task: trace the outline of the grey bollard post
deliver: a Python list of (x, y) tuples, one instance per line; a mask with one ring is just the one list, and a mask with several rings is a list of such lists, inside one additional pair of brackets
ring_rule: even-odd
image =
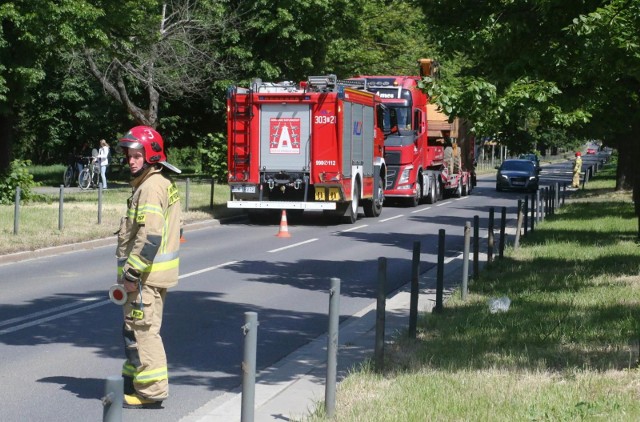
[(14, 212), (14, 228), (13, 233), (14, 235), (18, 235), (19, 231), (20, 209), (20, 201), (21, 189), (18, 185), (18, 187), (16, 187), (15, 199)]
[(555, 209), (559, 209), (561, 207), (560, 200), (560, 189), (559, 184), (557, 181), (554, 185), (554, 197)]
[(102, 185), (101, 183), (98, 187), (98, 224), (101, 224), (102, 220), (102, 201), (103, 195), (102, 197), (103, 191)]
[(530, 231), (532, 232), (534, 231), (535, 221), (535, 194), (532, 194), (531, 197), (530, 217)]
[(541, 192), (539, 189), (536, 193), (536, 213), (535, 218), (536, 224), (540, 223), (541, 219), (541, 210), (540, 212), (541, 204)]
[(503, 259), (506, 240), (505, 236), (506, 226), (506, 207), (502, 207), (501, 212), (500, 234), (499, 257)]
[(328, 332), (327, 355), (327, 370), (325, 388), (325, 410), (327, 417), (332, 418), (335, 413), (336, 394), (337, 372), (338, 336), (339, 331), (340, 301), (340, 279), (336, 278), (331, 278), (331, 284), (329, 298), (329, 319)]
[(523, 235), (526, 236), (528, 231), (528, 225), (529, 205), (529, 195), (525, 195), (523, 207), (523, 227), (524, 231)]
[(414, 241), (413, 245), (412, 266), (411, 278), (410, 299), (409, 326), (408, 334), (409, 338), (415, 339), (417, 330), (418, 305), (419, 291), (419, 275), (420, 257), (421, 243), (418, 241)]
[(493, 262), (494, 237), (494, 214), (495, 212), (492, 206), (489, 211), (488, 233), (487, 252), (487, 262)]
[(562, 190), (562, 203), (563, 207), (565, 205), (566, 189), (566, 183), (563, 183)]
[(103, 422), (122, 422), (122, 414), (124, 395), (124, 380), (122, 376), (111, 376), (106, 379), (104, 396), (102, 397), (103, 411)]
[(210, 203), (209, 207), (211, 211), (212, 210), (214, 209), (214, 195), (215, 185), (215, 181), (214, 177), (211, 177), (210, 186)]
[(188, 212), (189, 210), (189, 205), (190, 185), (190, 178), (186, 178), (185, 198), (185, 212)]
[(474, 218), (474, 229), (473, 252), (473, 274), (474, 280), (477, 280), (479, 276), (479, 216), (475, 215)]
[(519, 199), (517, 203), (517, 222), (516, 233), (514, 243), (514, 248), (519, 248), (520, 239), (521, 235), (523, 218), (522, 211), (522, 200)]
[(386, 258), (380, 257), (378, 260), (378, 277), (377, 296), (376, 319), (376, 326), (375, 345), (374, 356), (375, 370), (378, 372), (382, 372), (384, 368), (384, 349), (385, 327), (386, 318), (385, 314), (386, 310), (386, 294), (385, 290), (386, 282), (387, 263)]
[(59, 213), (58, 230), (62, 231), (64, 226), (64, 214), (63, 210), (64, 206), (64, 185), (60, 185), (59, 190)]
[(241, 411), (241, 422), (254, 422), (255, 400), (256, 355), (257, 347), (257, 330), (258, 324), (256, 312), (245, 312), (245, 323), (242, 328), (245, 337), (244, 344), (244, 352), (242, 366), (243, 375), (242, 384)]
[(437, 265), (436, 295), (436, 301), (435, 306), (433, 310), (434, 313), (440, 313), (443, 311), (444, 277), (444, 262), (445, 240), (445, 229), (439, 229), (439, 233)]
[(463, 260), (462, 278), (461, 299), (464, 301), (468, 300), (467, 299), (468, 292), (469, 264), (470, 238), (471, 227), (471, 223), (467, 220), (464, 227), (464, 237)]

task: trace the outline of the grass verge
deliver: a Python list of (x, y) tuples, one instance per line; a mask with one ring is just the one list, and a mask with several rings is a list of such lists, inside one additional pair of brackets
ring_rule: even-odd
[[(442, 421), (587, 420), (627, 421), (640, 420), (640, 382), (638, 367), (638, 338), (640, 331), (640, 249), (636, 243), (637, 225), (630, 194), (613, 194), (613, 172), (608, 168), (570, 201), (526, 236), (518, 249), (507, 248), (504, 258), (486, 266), (477, 282), (471, 283), (469, 298), (463, 302), (456, 293), (448, 300), (443, 313), (421, 315), (418, 339), (410, 340), (401, 334), (386, 351), (385, 373), (374, 373), (370, 361), (357, 368), (339, 385), (334, 421)], [(511, 307), (507, 312), (491, 314), (487, 302), (502, 295), (511, 298)], [(325, 420), (321, 405), (307, 421)]]

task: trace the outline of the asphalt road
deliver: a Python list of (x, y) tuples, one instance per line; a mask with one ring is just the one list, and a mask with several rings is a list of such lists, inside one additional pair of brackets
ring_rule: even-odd
[[(479, 215), (481, 227), (486, 229), (489, 207), (507, 207), (508, 218), (513, 219), (519, 192), (496, 193), (494, 178), (479, 178), (478, 187), (469, 196), (414, 208), (386, 207), (378, 219), (360, 218), (355, 225), (329, 225), (317, 215), (312, 214), (289, 221), (290, 238), (277, 238), (278, 225), (256, 225), (240, 221), (188, 231), (181, 253), (181, 275), (179, 285), (168, 293), (163, 330), (170, 370), (171, 397), (164, 403), (164, 410), (125, 410), (124, 420), (176, 421), (241, 384), (244, 312), (258, 312), (259, 324), (257, 370), (268, 367), (325, 332), (327, 324), (329, 279), (334, 276), (342, 279), (341, 320), (345, 319), (375, 301), (378, 257), (387, 257), (388, 294), (410, 281), (413, 242), (421, 241), (421, 273), (436, 265), (438, 229), (446, 229), (446, 256), (456, 256), (462, 249), (464, 223)], [(0, 366), (0, 419), (4, 421), (64, 421), (101, 419), (105, 377), (119, 374), (123, 358), (121, 334), (121, 308), (107, 301), (107, 290), (114, 281), (115, 265), (113, 244), (25, 261), (0, 265), (0, 353), (2, 359)], [(571, 163), (543, 167), (542, 183), (570, 181)]]

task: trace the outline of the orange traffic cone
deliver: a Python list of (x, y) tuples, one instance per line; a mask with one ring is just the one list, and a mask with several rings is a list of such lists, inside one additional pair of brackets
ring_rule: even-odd
[(277, 237), (284, 237), (286, 238), (291, 237), (290, 232), (289, 234), (287, 223), (286, 210), (282, 210), (282, 214), (281, 219), (279, 230)]
[(183, 234), (183, 230), (181, 227), (180, 232), (180, 243), (185, 243), (186, 241)]

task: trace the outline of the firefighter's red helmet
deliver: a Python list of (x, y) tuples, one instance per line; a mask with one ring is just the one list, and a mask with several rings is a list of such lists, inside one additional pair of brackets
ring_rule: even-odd
[(575, 154), (576, 158), (577, 157), (581, 156), (581, 152), (579, 151), (578, 150)]
[(129, 130), (119, 141), (120, 148), (143, 149), (144, 153), (145, 162), (149, 164), (160, 164), (169, 169), (177, 173), (181, 173), (181, 171), (166, 161), (166, 155), (164, 149), (164, 142), (160, 134), (154, 129), (148, 126), (136, 126)]

